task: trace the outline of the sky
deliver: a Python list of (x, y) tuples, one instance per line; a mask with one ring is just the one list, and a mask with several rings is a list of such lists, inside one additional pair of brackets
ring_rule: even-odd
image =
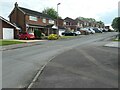
[(58, 10), (59, 16), (60, 16), (64, 19), (65, 17), (69, 17), (74, 19), (78, 17), (94, 18), (95, 19), (98, 21), (102, 21), (106, 24), (111, 24), (113, 19), (118, 16), (119, 12), (118, 6), (120, 6), (120, 2), (118, 5), (118, 3), (120, 0), (0, 0), (0, 16), (4, 17), (4, 18), (8, 19), (8, 17), (11, 11), (13, 10), (15, 2), (19, 3), (18, 4), (18, 6), (26, 8), (37, 11), (42, 12), (44, 9), (45, 8), (49, 7), (50, 9), (51, 7), (54, 8), (57, 12), (57, 4), (60, 3), (62, 3), (58, 6)]

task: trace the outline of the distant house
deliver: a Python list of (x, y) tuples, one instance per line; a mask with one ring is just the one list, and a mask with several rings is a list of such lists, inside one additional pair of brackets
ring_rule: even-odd
[(74, 20), (77, 22), (77, 26), (80, 28), (83, 28), (84, 26), (84, 21), (77, 18)]
[(39, 30), (46, 35), (48, 35), (54, 33), (54, 34), (58, 33), (57, 29), (55, 25), (55, 21), (57, 21), (46, 14), (41, 13), (36, 11), (21, 7), (19, 7), (17, 3), (15, 3), (15, 7), (14, 8), (10, 14), (9, 16), (10, 20), (10, 22), (14, 23), (21, 28), (21, 32), (26, 32), (35, 34), (34, 33), (35, 30)]
[(68, 30), (72, 31), (76, 31), (77, 29), (77, 21), (71, 18), (67, 17), (64, 19), (64, 28), (65, 26)]
[(13, 39), (17, 38), (17, 33), (19, 32), (19, 28), (15, 25), (10, 22), (4, 18), (0, 16), (0, 39)]
[(104, 25), (100, 24), (95, 21), (87, 20), (83, 20), (82, 18), (82, 20), (78, 18), (74, 19), (77, 21), (78, 25), (79, 26), (84, 28), (87, 27), (95, 27), (104, 28)]

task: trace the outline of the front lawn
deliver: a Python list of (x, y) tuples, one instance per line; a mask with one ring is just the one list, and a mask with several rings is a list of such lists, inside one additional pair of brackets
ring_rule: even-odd
[(0, 46), (8, 45), (17, 44), (21, 44), (25, 42), (23, 42), (11, 40), (0, 40)]

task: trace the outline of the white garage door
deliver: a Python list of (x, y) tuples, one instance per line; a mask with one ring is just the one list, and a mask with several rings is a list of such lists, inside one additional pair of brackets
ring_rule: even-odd
[(62, 36), (62, 33), (66, 31), (63, 29), (59, 29), (59, 35)]
[(14, 39), (14, 29), (10, 28), (3, 28), (3, 39)]

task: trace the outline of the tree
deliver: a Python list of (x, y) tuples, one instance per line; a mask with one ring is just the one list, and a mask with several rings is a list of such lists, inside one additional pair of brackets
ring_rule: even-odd
[(97, 21), (98, 24), (104, 26), (104, 22), (100, 21)]
[(57, 17), (61, 18), (62, 17), (58, 16), (57, 10), (56, 12), (54, 8), (46, 8), (41, 12), (48, 15), (55, 19), (57, 19)]
[(96, 20), (94, 18), (90, 18), (78, 17), (78, 19), (83, 20), (95, 22)]
[(120, 31), (120, 17), (117, 17), (113, 19), (111, 27), (112, 26), (115, 30)]

